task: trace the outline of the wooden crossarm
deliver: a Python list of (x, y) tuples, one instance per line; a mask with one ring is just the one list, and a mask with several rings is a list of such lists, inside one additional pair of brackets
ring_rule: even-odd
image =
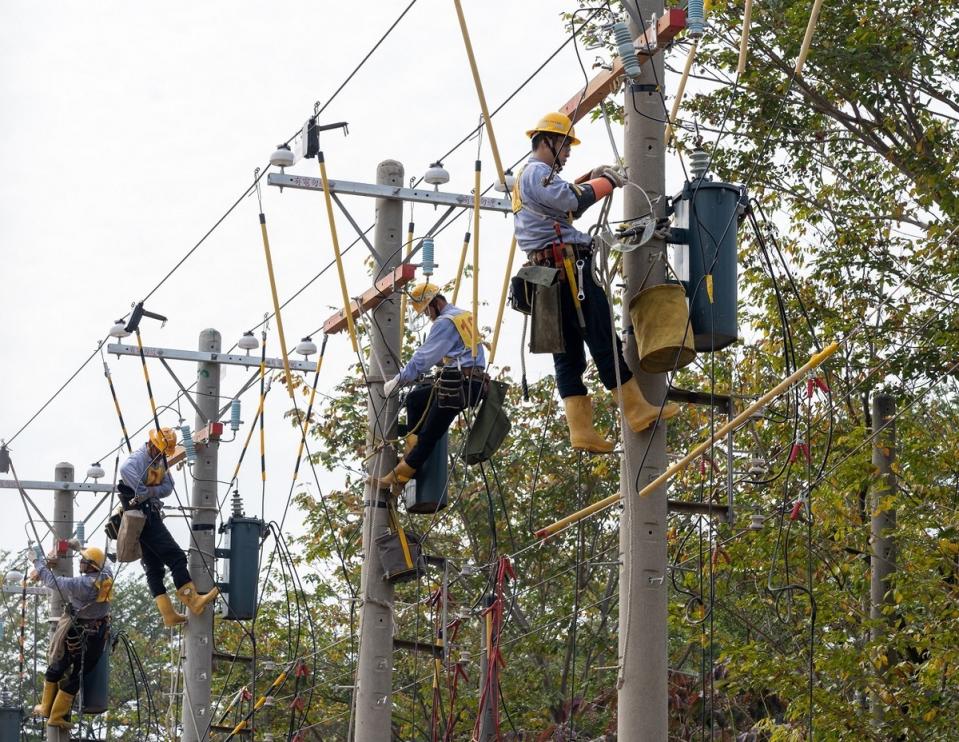
[[(622, 60), (618, 57), (614, 59), (612, 69), (604, 71), (594, 77), (585, 88), (577, 92), (559, 111), (570, 117), (574, 123), (582, 119), (618, 86), (623, 75)], [(685, 14), (681, 9), (671, 8), (657, 22), (657, 51), (661, 51), (686, 27)], [(637, 55), (641, 65), (650, 57), (650, 53), (638, 51)]]
[[(398, 290), (413, 280), (415, 276), (415, 266), (405, 263), (397, 267), (388, 275), (376, 282), (374, 286), (363, 293), (358, 299), (354, 299), (351, 303), (352, 316), (355, 319), (363, 313), (373, 309)], [(341, 310), (327, 318), (323, 324), (323, 331), (327, 334), (333, 334), (341, 331), (347, 327), (345, 311)]]

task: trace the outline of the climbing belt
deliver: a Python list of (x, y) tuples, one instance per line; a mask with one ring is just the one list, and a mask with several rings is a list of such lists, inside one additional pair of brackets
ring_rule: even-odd
[[(492, 603), (482, 614), (485, 621), (487, 656), (486, 679), (481, 691), (477, 717), (473, 731), (473, 739), (479, 735), (481, 723), (487, 704), (491, 704), (491, 698), (495, 692), (494, 684), (496, 680), (498, 665), (506, 666), (500, 650), (500, 636), (506, 604), (505, 595), (505, 579), (515, 579), (516, 575), (508, 556), (500, 556), (497, 562), (495, 585)], [(491, 706), (495, 739), (500, 739), (499, 703)]]

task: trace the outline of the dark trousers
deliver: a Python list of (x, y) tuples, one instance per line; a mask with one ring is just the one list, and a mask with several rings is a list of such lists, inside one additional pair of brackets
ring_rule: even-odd
[(98, 626), (85, 625), (84, 621), (77, 621), (67, 633), (63, 655), (49, 666), (44, 676), (48, 682), (57, 683), (62, 691), (74, 696), (80, 691), (81, 674), (85, 676), (93, 671), (104, 651), (109, 637), (109, 621), (101, 621)]
[(432, 382), (418, 384), (407, 394), (406, 401), (408, 432), (415, 433), (418, 437), (416, 445), (404, 458), (407, 464), (415, 470), (419, 470), (429, 457), (438, 442), (460, 412), (467, 407), (473, 407), (482, 399), (483, 380), (463, 379), (462, 384), (466, 406), (457, 408), (441, 407)]
[[(560, 288), (560, 302), (562, 329), (566, 352), (553, 354), (557, 387), (561, 398), (586, 395), (588, 390), (581, 379), (587, 367), (584, 343), (588, 348), (597, 368), (601, 382), (609, 391), (617, 387), (616, 364), (619, 364), (620, 382), (624, 383), (631, 378), (632, 374), (624, 360), (620, 338), (613, 335), (610, 320), (610, 306), (605, 290), (592, 279), (591, 257), (586, 260), (583, 270), (583, 292), (586, 296), (581, 302), (585, 323), (585, 332), (580, 331), (576, 310), (568, 284), (564, 280)], [(578, 273), (574, 271), (578, 282)]]
[(175, 541), (164, 524), (159, 512), (148, 506), (145, 510), (147, 518), (139, 539), (142, 550), (142, 564), (149, 589), (154, 597), (165, 593), (164, 579), (165, 567), (169, 568), (176, 588), (191, 582), (185, 554)]

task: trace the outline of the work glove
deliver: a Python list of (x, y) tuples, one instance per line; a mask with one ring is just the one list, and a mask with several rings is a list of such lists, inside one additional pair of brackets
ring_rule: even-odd
[(653, 233), (653, 236), (658, 239), (666, 239), (669, 235), (671, 226), (670, 219), (665, 217), (657, 218), (655, 229)]
[(610, 181), (614, 188), (620, 188), (624, 186), (625, 182), (624, 176), (614, 167), (607, 165), (595, 167), (590, 174), (591, 179), (603, 177)]
[(83, 546), (80, 541), (76, 538), (72, 538), (68, 540), (68, 544), (73, 551), (78, 552), (82, 550)]
[(383, 393), (384, 397), (390, 397), (397, 387), (399, 383), (399, 377), (397, 376), (391, 379), (386, 381), (383, 386)]
[(35, 582), (39, 580), (39, 572), (33, 567), (28, 574), (26, 580), (28, 582)]
[(44, 559), (44, 553), (40, 544), (36, 543), (37, 544), (32, 544), (32, 548), (36, 559)]
[(48, 567), (53, 568), (58, 562), (59, 557), (56, 549), (53, 549), (46, 554), (46, 563)]

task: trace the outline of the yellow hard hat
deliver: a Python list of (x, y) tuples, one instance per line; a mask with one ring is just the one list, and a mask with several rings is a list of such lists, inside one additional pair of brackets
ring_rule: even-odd
[(570, 118), (564, 114), (557, 112), (551, 112), (544, 115), (533, 129), (527, 131), (526, 135), (531, 138), (538, 132), (548, 133), (567, 136), (567, 142), (571, 145), (578, 145), (582, 142), (575, 135), (575, 131)]
[(105, 561), (105, 555), (103, 550), (94, 546), (89, 546), (80, 551), (81, 561), (89, 562), (95, 565), (99, 569), (103, 568)]
[(440, 294), (440, 287), (431, 283), (421, 283), (413, 287), (409, 294), (414, 311), (418, 314), (421, 314), (435, 297)]
[(162, 453), (167, 454), (172, 453), (176, 445), (176, 433), (170, 428), (163, 428), (158, 431), (155, 429), (149, 432), (149, 442)]

